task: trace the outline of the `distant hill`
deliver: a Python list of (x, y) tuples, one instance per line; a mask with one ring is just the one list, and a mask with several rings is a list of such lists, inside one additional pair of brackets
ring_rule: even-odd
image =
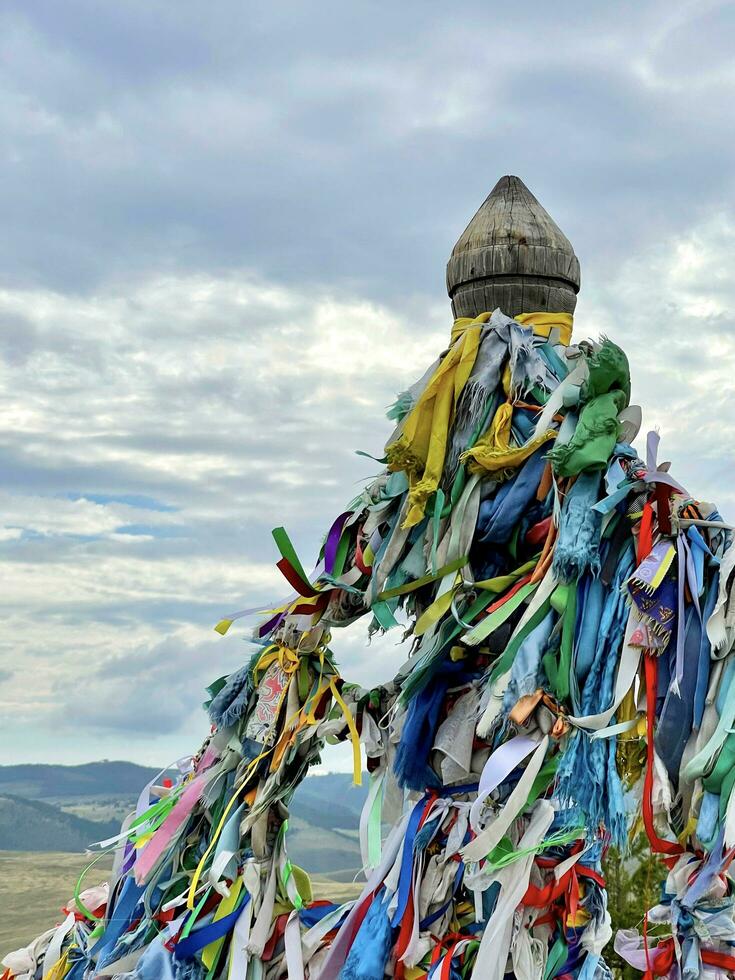
[(120, 761), (102, 761), (73, 766), (38, 764), (0, 766), (0, 792), (32, 799), (41, 799), (71, 797), (104, 797), (109, 796), (122, 797), (137, 796), (143, 786), (161, 770), (139, 766), (133, 763)]
[[(81, 851), (91, 843), (112, 835), (119, 830), (119, 819), (109, 820), (115, 807), (99, 803), (118, 803), (118, 815), (127, 811), (142, 789), (160, 770), (117, 761), (102, 761), (76, 766), (46, 765), (0, 766), (0, 850), (57, 851)], [(360, 813), (367, 793), (367, 779), (363, 787), (353, 787), (351, 776), (345, 772), (309, 776), (298, 788), (290, 807), (289, 846), (293, 860), (318, 873), (347, 872), (360, 865), (357, 837)]]
[(117, 832), (119, 828), (116, 823), (90, 821), (62, 811), (51, 805), (38, 801), (2, 794), (0, 798), (0, 849), (12, 851), (43, 851), (80, 852), (93, 843)]
[(347, 829), (357, 830), (361, 811), (368, 792), (368, 783), (367, 776), (363, 776), (363, 784), (360, 788), (353, 785), (351, 775), (347, 773), (310, 774), (296, 790), (290, 808), (293, 815), (302, 817), (315, 827)]

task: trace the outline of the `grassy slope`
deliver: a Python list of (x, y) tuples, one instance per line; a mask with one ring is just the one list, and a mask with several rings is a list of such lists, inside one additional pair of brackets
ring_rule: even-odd
[[(73, 895), (75, 884), (80, 873), (90, 860), (88, 856), (68, 853), (42, 852), (0, 851), (0, 955), (26, 944), (38, 935), (63, 919), (61, 909)], [(105, 865), (101, 862), (85, 877), (85, 885), (97, 884), (108, 877), (111, 862)]]
[[(48, 852), (0, 852), (0, 958), (10, 951), (25, 945), (38, 935), (62, 920), (61, 909), (73, 894), (75, 883), (81, 871), (90, 862), (86, 855)], [(311, 876), (315, 898), (327, 898), (333, 901), (345, 901), (358, 895), (361, 885), (349, 883), (338, 883), (321, 876)], [(106, 880), (111, 865), (100, 862), (85, 878), (85, 885), (91, 885)]]

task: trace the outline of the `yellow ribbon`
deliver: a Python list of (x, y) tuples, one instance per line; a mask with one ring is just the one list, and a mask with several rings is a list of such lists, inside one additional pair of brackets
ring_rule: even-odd
[(47, 980), (63, 980), (71, 968), (71, 965), (69, 961), (69, 949), (67, 949), (49, 970), (47, 976)]
[(571, 341), (573, 325), (573, 317), (570, 313), (556, 312), (535, 312), (516, 315), (514, 319), (522, 324), (531, 326), (535, 335), (549, 338), (553, 329), (558, 328), (559, 343), (565, 346), (569, 345)]
[(479, 324), (481, 325), (487, 323), (492, 315), (492, 312), (485, 312), (474, 318), (464, 317), (455, 319), (451, 330), (450, 341), (450, 348), (460, 339), (464, 332), (469, 326)]
[(443, 472), (449, 432), (459, 398), (475, 364), (482, 326), (491, 314), (483, 314), (463, 327), (460, 334), (438, 366), (404, 422), (399, 437), (385, 448), (390, 472), (405, 470), (409, 480), (409, 508), (403, 526), (410, 529), (423, 519), (428, 498), (436, 491)]
[[(215, 922), (223, 918), (234, 910), (239, 896), (243, 886), (243, 879), (239, 877), (230, 885), (229, 895), (220, 902), (214, 915), (213, 920)], [(201, 955), (203, 964), (208, 971), (214, 966), (219, 952), (224, 942), (225, 937), (223, 936), (209, 944), (204, 948)]]
[[(567, 313), (559, 312), (533, 312), (519, 314), (513, 318), (521, 324), (531, 326), (534, 334), (548, 339), (554, 329), (558, 329), (559, 343), (565, 346), (570, 345), (573, 327), (573, 316)], [(454, 322), (451, 334), (451, 344), (457, 340), (468, 325), (478, 321), (485, 323), (490, 319), (491, 313), (484, 313), (475, 318), (457, 318)]]
[(539, 555), (533, 559), (528, 561), (512, 572), (485, 580), (479, 581), (475, 583), (475, 588), (492, 592), (498, 594), (505, 591), (511, 587), (516, 581), (535, 569)]
[(516, 469), (545, 442), (555, 438), (557, 434), (555, 430), (550, 429), (520, 446), (511, 446), (513, 407), (510, 390), (511, 384), (510, 367), (507, 363), (503, 373), (502, 384), (508, 400), (499, 406), (488, 429), (477, 441), (475, 445), (460, 455), (460, 460), (469, 464), (470, 473), (489, 473), (502, 476)]
[(255, 667), (253, 675), (256, 682), (260, 679), (258, 675), (264, 673), (276, 661), (285, 674), (289, 675), (294, 673), (298, 668), (300, 664), (300, 660), (298, 654), (294, 651), (286, 647), (279, 644), (272, 644), (264, 650), (264, 651)]
[[(214, 630), (222, 635), (226, 635), (235, 620), (230, 618), (224, 618), (214, 626)], [(291, 603), (285, 603), (278, 607), (269, 609), (265, 608), (259, 611), (258, 614), (267, 616), (269, 618), (283, 612), (290, 607)], [(240, 618), (236, 616), (235, 618)]]
[(341, 696), (337, 688), (334, 678), (331, 678), (329, 684), (336, 701), (342, 710), (350, 735), (353, 753), (353, 784), (357, 786), (363, 785), (361, 775), (362, 769), (359, 736), (353, 717), (347, 705)]
[(262, 759), (266, 757), (272, 749), (268, 748), (263, 751), (251, 762), (243, 776), (236, 785), (229, 801), (222, 814), (214, 834), (196, 869), (189, 887), (187, 898), (187, 908), (192, 911), (195, 906), (195, 896), (204, 867), (221, 834), (227, 819), (242, 790)]
[(462, 578), (458, 572), (454, 583), (450, 589), (441, 595), (426, 608), (415, 624), (413, 631), (415, 636), (421, 636), (439, 620), (449, 610), (458, 585), (461, 584)]
[[(390, 472), (404, 470), (409, 477), (409, 508), (403, 526), (410, 529), (423, 519), (428, 500), (438, 487), (443, 471), (449, 432), (459, 398), (475, 364), (482, 328), (493, 314), (486, 312), (474, 318), (457, 318), (452, 328), (450, 349), (437, 368), (405, 420), (399, 437), (385, 448)], [(510, 447), (510, 417), (512, 409), (501, 406), (489, 430), (472, 450), (461, 458), (471, 460), (470, 472), (496, 472), (516, 468), (541, 445), (554, 436), (548, 432), (521, 447)], [(521, 324), (528, 325), (537, 336), (548, 338), (557, 329), (560, 344), (568, 345), (571, 339), (573, 318), (570, 314), (557, 312), (535, 312), (518, 315), (515, 319)]]

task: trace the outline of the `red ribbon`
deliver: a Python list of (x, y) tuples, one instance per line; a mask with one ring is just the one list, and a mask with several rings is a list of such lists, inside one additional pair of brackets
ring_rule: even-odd
[(505, 603), (517, 592), (525, 585), (529, 583), (532, 577), (532, 573), (524, 576), (516, 582), (510, 590), (500, 598), (487, 607), (486, 612), (491, 613), (502, 606)]
[(273, 930), (265, 946), (261, 957), (264, 962), (269, 962), (272, 958), (274, 954), (276, 946), (280, 939), (284, 935), (289, 913), (284, 913), (276, 917)]
[[(400, 958), (405, 952), (410, 941), (414, 922), (414, 912), (413, 889), (411, 886), (407, 905), (401, 922), (398, 936), (394, 948), (396, 961), (394, 973), (395, 980), (404, 980), (405, 974), (405, 967)], [(430, 798), (426, 804), (417, 829), (422, 827), (434, 802), (434, 798)]]
[[(553, 880), (543, 886), (529, 885), (522, 901), (523, 905), (535, 908), (548, 908), (561, 897), (565, 896), (565, 918), (574, 918), (579, 908), (580, 883), (579, 878), (588, 878), (594, 881), (604, 889), (606, 880), (599, 873), (583, 865), (575, 864), (569, 869), (557, 880)], [(537, 864), (541, 867), (551, 868), (560, 863), (545, 859), (537, 859)], [(578, 842), (572, 850), (572, 855), (581, 849), (582, 843)]]
[(287, 558), (281, 558), (276, 564), (279, 569), (292, 587), (301, 595), (307, 597), (312, 597), (318, 594), (316, 590), (307, 582), (302, 578)]
[(672, 493), (672, 488), (662, 483), (656, 483), (654, 493), (657, 506), (657, 519), (659, 528), (662, 534), (667, 536), (672, 533), (670, 500)]
[(535, 546), (542, 545), (548, 534), (552, 519), (551, 517), (548, 517), (532, 526), (526, 534), (525, 539), (526, 543), (531, 546)]
[(652, 850), (656, 853), (677, 857), (685, 850), (677, 843), (659, 838), (654, 826), (652, 796), (654, 777), (654, 724), (656, 704), (658, 664), (657, 658), (646, 650), (644, 654), (646, 689), (646, 703), (647, 755), (642, 804), (644, 825)]
[[(674, 938), (668, 938), (659, 942), (648, 959), (648, 968), (644, 975), (644, 980), (652, 980), (656, 977), (666, 977), (676, 962)], [(717, 967), (726, 970), (735, 970), (735, 956), (722, 952), (707, 950), (701, 950), (701, 960), (704, 965)]]
[(668, 975), (675, 962), (675, 950), (673, 938), (669, 938), (658, 943), (654, 951), (654, 955), (649, 958), (647, 945), (646, 950), (647, 969), (644, 975), (644, 980), (653, 980), (653, 978)]
[(644, 507), (639, 530), (637, 561), (639, 565), (648, 555), (651, 551), (653, 546), (653, 510), (651, 502), (647, 501)]
[(363, 574), (370, 575), (372, 566), (366, 566), (364, 559), (364, 553), (360, 542), (361, 528), (358, 532), (355, 543), (355, 548), (354, 563)]
[(306, 603), (295, 606), (291, 611), (294, 614), (305, 614), (307, 615), (314, 614), (318, 612), (323, 612), (327, 605), (329, 600), (329, 593), (322, 593), (316, 602), (310, 604)]
[(714, 966), (731, 971), (735, 970), (735, 956), (721, 952), (702, 950), (701, 957), (703, 964)]

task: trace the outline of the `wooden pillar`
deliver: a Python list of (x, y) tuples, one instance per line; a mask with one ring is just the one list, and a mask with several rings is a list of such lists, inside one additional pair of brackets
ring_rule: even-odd
[(455, 317), (472, 317), (499, 307), (506, 315), (513, 316), (525, 312), (547, 311), (573, 313), (580, 284), (580, 266), (571, 244), (547, 212), (517, 176), (505, 176), (500, 179), (461, 235), (453, 249), (447, 267), (447, 287)]

